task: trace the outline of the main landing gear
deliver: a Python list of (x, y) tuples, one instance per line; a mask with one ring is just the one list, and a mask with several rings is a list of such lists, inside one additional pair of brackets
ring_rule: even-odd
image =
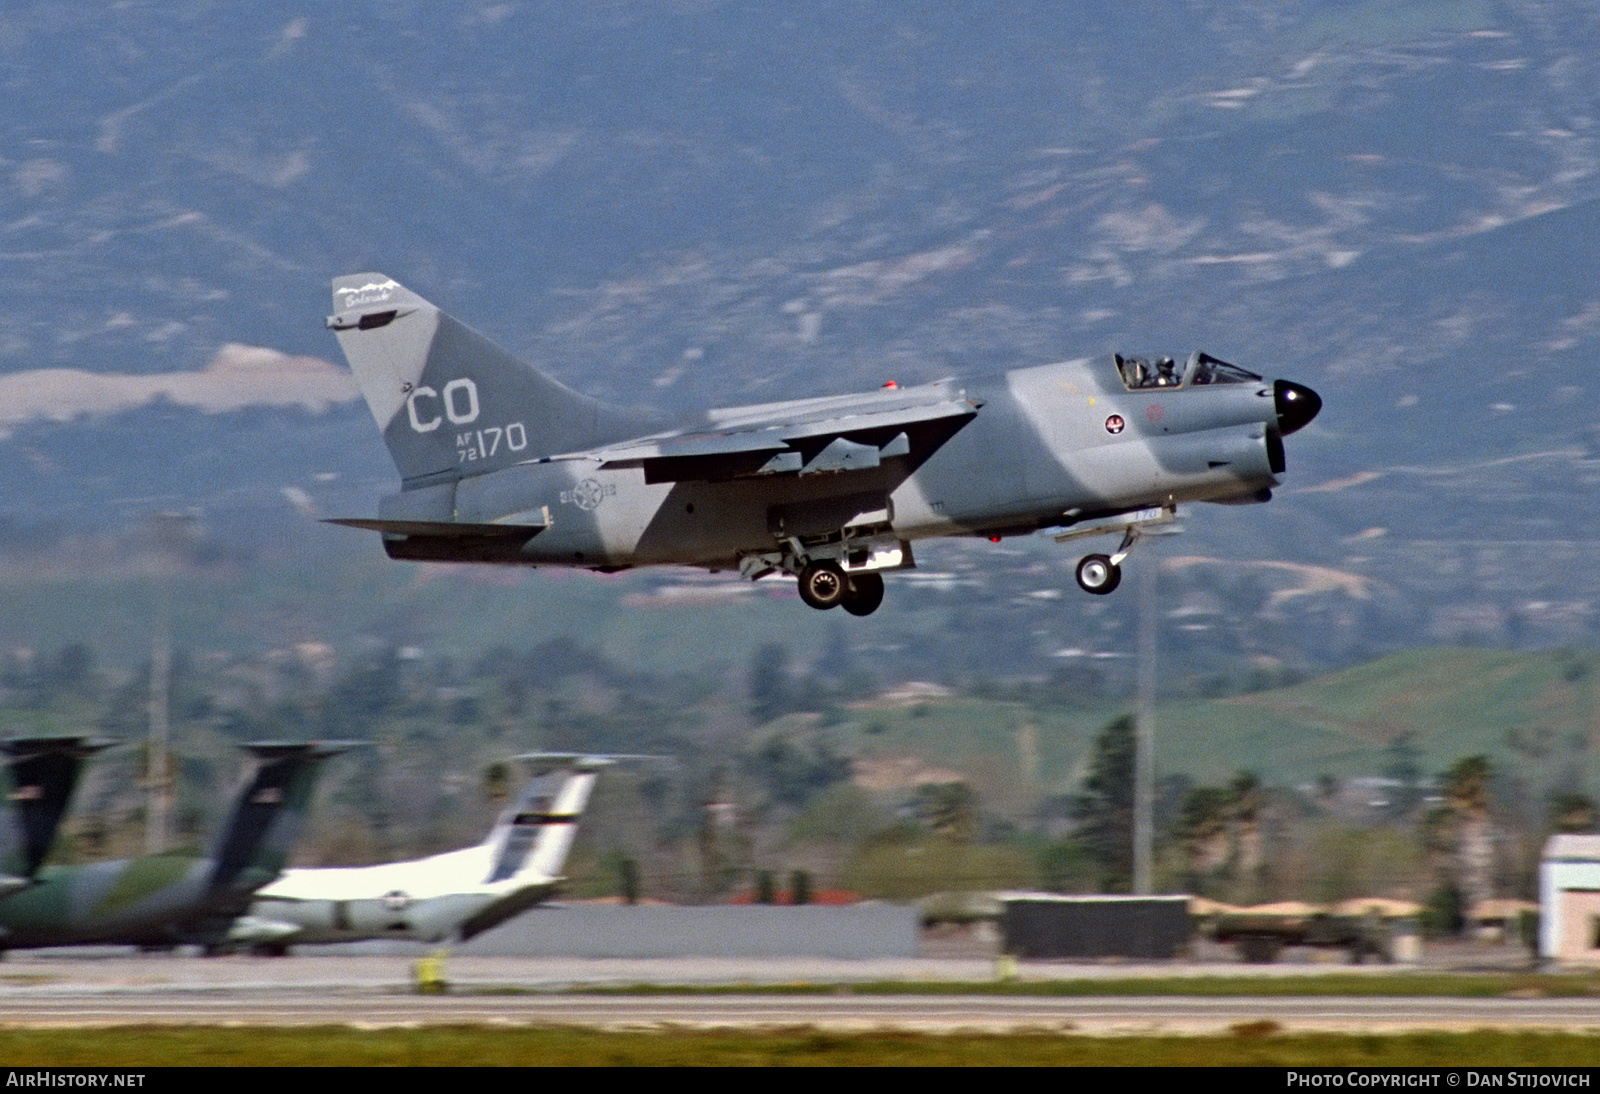
[(1122, 531), (1123, 538), (1119, 548), (1112, 554), (1093, 553), (1082, 558), (1075, 569), (1076, 581), (1084, 591), (1096, 595), (1107, 595), (1119, 586), (1122, 576), (1121, 564), (1143, 536), (1173, 534), (1182, 530), (1176, 523), (1176, 508), (1170, 505), (1130, 513), (1080, 529), (1076, 529), (1054, 536), (1057, 543), (1085, 536)]
[(821, 610), (842, 606), (848, 613), (858, 616), (871, 615), (881, 604), (884, 597), (884, 583), (880, 573), (869, 571), (848, 574), (833, 560), (821, 560), (808, 563), (799, 575), (798, 586), (800, 597), (811, 607)]
[(840, 607), (853, 616), (868, 616), (882, 605), (885, 593), (884, 571), (914, 567), (910, 543), (895, 538), (886, 524), (880, 530), (848, 535), (843, 531), (806, 542), (795, 536), (782, 536), (772, 550), (746, 553), (739, 558), (739, 573), (753, 581), (781, 573), (796, 576), (799, 595), (806, 604), (820, 611)]

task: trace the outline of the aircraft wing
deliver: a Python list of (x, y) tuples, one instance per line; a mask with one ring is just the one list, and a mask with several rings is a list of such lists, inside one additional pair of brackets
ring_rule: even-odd
[(782, 474), (801, 475), (875, 468), (888, 459), (912, 455), (914, 440), (924, 456), (977, 415), (979, 405), (941, 388), (877, 393), (840, 399), (811, 400), (751, 409), (763, 412), (739, 417), (713, 412), (709, 428), (643, 438), (567, 457), (599, 458), (603, 469), (643, 468), (647, 482), (714, 480)]
[(460, 938), (464, 942), (549, 899), (557, 888), (556, 880), (547, 883), (525, 885), (485, 906), (464, 921), (459, 928)]

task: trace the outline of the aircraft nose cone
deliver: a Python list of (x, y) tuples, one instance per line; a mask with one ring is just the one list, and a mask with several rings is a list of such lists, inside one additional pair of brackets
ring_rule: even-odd
[(1308, 387), (1285, 380), (1275, 380), (1274, 385), (1274, 400), (1280, 435), (1286, 436), (1295, 432), (1311, 422), (1321, 410), (1323, 403), (1319, 395)]

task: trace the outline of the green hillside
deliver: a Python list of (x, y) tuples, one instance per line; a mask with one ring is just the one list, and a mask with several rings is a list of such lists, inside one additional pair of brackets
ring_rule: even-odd
[[(1393, 745), (1408, 733), (1422, 771), (1437, 774), (1464, 756), (1480, 754), (1540, 787), (1585, 757), (1597, 708), (1592, 654), (1435, 648), (1409, 651), (1294, 686), (1217, 700), (1180, 700), (1161, 703), (1156, 720), (1158, 773), (1185, 774), (1201, 784), (1221, 784), (1239, 770), (1256, 770), (1268, 784), (1297, 785), (1326, 774), (1342, 778), (1381, 774), (1393, 761)], [(1002, 812), (1042, 793), (1071, 792), (1082, 779), (1095, 733), (1125, 708), (1111, 703), (1026, 703), (958, 696), (910, 700), (895, 697), (853, 707), (846, 722), (829, 730), (835, 745), (886, 770), (892, 757), (919, 757), (928, 767), (958, 769)], [(908, 778), (916, 769), (901, 762)]]
[(1161, 766), (1188, 771), (1198, 777), (1214, 777), (1245, 766), (1257, 769), (1274, 781), (1302, 781), (1327, 773), (1342, 776), (1378, 773), (1385, 767), (1387, 751), (1399, 736), (1410, 733), (1424, 770), (1439, 771), (1465, 755), (1484, 754), (1510, 768), (1556, 768), (1587, 752), (1596, 709), (1591, 654), (1460, 649), (1417, 649), (1338, 672), (1301, 685), (1215, 702), (1176, 704), (1162, 709)]

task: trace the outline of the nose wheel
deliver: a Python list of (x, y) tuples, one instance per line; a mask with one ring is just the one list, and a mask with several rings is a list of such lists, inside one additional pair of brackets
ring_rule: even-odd
[(1110, 557), (1103, 554), (1091, 554), (1081, 559), (1076, 569), (1076, 579), (1081, 588), (1088, 593), (1099, 595), (1109, 594), (1119, 586), (1122, 574), (1121, 568)]
[(1182, 529), (1176, 523), (1176, 506), (1170, 505), (1136, 511), (1069, 530), (1054, 537), (1057, 543), (1082, 537), (1120, 531), (1123, 535), (1121, 546), (1111, 555), (1096, 553), (1085, 556), (1078, 563), (1075, 574), (1077, 582), (1084, 591), (1097, 595), (1110, 594), (1121, 582), (1121, 565), (1135, 545), (1145, 536), (1174, 534)]

